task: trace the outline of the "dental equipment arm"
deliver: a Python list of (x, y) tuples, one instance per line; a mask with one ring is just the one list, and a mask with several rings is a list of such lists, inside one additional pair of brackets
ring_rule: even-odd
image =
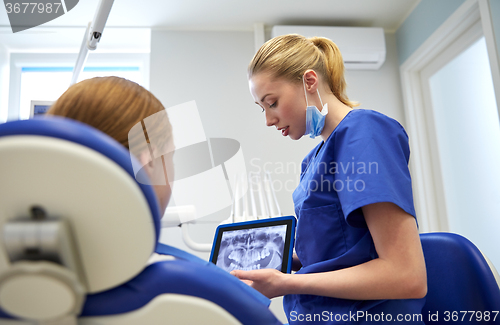
[(189, 235), (188, 228), (188, 224), (184, 222), (181, 226), (182, 232), (182, 236), (185, 243), (188, 247), (196, 251), (205, 252), (210, 252), (212, 248), (212, 244), (211, 243), (207, 244), (203, 244), (193, 241)]
[(168, 207), (161, 221), (162, 228), (166, 228), (171, 227), (180, 226), (182, 230), (182, 234), (183, 240), (188, 247), (196, 251), (206, 252), (210, 252), (212, 247), (211, 243), (207, 244), (203, 244), (195, 242), (189, 235), (188, 228), (188, 224), (192, 224), (196, 223), (196, 210), (195, 206), (177, 206), (173, 207)]
[(89, 50), (94, 50), (97, 48), (97, 44), (100, 40), (107, 20), (114, 1), (115, 0), (100, 0), (98, 8), (96, 12), (93, 20), (88, 25), (81, 45), (79, 54), (74, 68), (72, 77), (70, 85), (73, 85), (77, 81), (80, 74), (84, 66), (87, 59)]

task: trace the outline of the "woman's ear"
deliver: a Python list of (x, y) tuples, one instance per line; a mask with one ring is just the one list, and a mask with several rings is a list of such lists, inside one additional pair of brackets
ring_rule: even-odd
[(303, 77), (304, 79), (306, 91), (312, 93), (316, 93), (317, 90), (319, 85), (319, 79), (317, 74), (314, 70), (310, 69), (309, 69), (307, 70), (306, 70)]

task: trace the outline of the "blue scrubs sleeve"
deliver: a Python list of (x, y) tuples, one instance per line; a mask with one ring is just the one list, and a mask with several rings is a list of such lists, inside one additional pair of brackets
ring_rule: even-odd
[(352, 124), (346, 123), (343, 128), (336, 133), (334, 161), (335, 185), (344, 215), (348, 224), (354, 227), (366, 227), (366, 223), (360, 207), (370, 204), (381, 202), (391, 202), (397, 205), (410, 215), (415, 216), (411, 180), (408, 165), (410, 153), (407, 134), (398, 122), (373, 110), (370, 114), (364, 114)]

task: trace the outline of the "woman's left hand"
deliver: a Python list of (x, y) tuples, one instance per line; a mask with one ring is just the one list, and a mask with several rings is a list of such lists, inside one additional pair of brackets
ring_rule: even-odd
[(255, 289), (267, 297), (272, 298), (280, 296), (287, 295), (286, 280), (289, 275), (281, 272), (275, 269), (263, 269), (259, 270), (246, 271), (238, 270), (234, 270), (230, 273), (235, 276)]

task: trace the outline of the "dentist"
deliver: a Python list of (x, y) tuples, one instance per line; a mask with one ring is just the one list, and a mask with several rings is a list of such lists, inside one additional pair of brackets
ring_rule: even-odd
[[(299, 185), (292, 195), (298, 220), (295, 263), (302, 266), (295, 274), (284, 274), (275, 270), (235, 271), (231, 273), (269, 297), (284, 296), (284, 308), (291, 325), (305, 320), (309, 324), (381, 324), (397, 321), (399, 315), (420, 315), (427, 289), (425, 264), (418, 232), (413, 201), (409, 168), (409, 148), (407, 134), (398, 122), (376, 111), (352, 108), (358, 105), (347, 98), (342, 56), (336, 45), (326, 38), (315, 37), (308, 39), (299, 35), (278, 36), (264, 44), (255, 55), (248, 68), (250, 92), (265, 115), (267, 126), (274, 126), (284, 135), (296, 141), (305, 135), (313, 138), (319, 136), (323, 141), (303, 159)], [(413, 317), (409, 324), (423, 324), (422, 318)]]

